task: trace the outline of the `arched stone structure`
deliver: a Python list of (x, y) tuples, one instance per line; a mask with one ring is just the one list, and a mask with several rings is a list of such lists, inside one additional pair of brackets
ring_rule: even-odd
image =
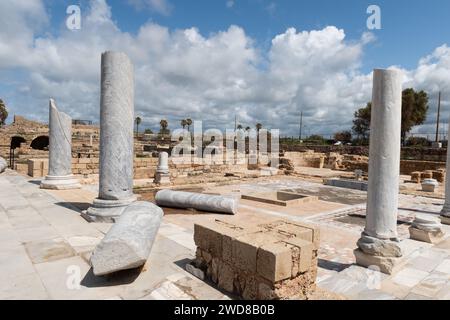
[(41, 135), (43, 136), (39, 136), (34, 139), (33, 140), (30, 145), (31, 148), (37, 150), (48, 150), (49, 142), (49, 136)]

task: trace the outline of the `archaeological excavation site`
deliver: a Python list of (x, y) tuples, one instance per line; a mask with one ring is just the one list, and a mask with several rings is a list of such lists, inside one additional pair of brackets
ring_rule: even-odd
[[(0, 300), (123, 300), (218, 301), (225, 304), (263, 303), (256, 312), (263, 315), (270, 303), (361, 300), (450, 300), (450, 169), (449, 126), (450, 94), (450, 48), (445, 44), (420, 62), (420, 71), (397, 67), (397, 61), (381, 60), (366, 70), (354, 66), (336, 76), (323, 68), (340, 69), (348, 58), (343, 52), (357, 52), (376, 40), (376, 31), (364, 33), (360, 45), (344, 41), (343, 31), (332, 26), (319, 31), (297, 31), (293, 28), (273, 38), (265, 66), (255, 66), (253, 45), (240, 27), (203, 37), (196, 28), (169, 32), (155, 21), (142, 26), (138, 35), (122, 33), (110, 16), (116, 12), (104, 0), (91, 2), (80, 30), (66, 30), (59, 37), (68, 47), (64, 49), (43, 34), (28, 50), (41, 50), (46, 46), (54, 46), (54, 52), (41, 51), (35, 59), (43, 59), (30, 75), (34, 84), (24, 83), (17, 97), (9, 93), (15, 79), (0, 86), (0, 147)], [(218, 308), (195, 309), (179, 302), (169, 311), (173, 315), (212, 315)], [(81, 37), (87, 32), (90, 38), (82, 49), (70, 42), (72, 37)], [(246, 57), (240, 62), (228, 62), (224, 57), (235, 51)], [(338, 61), (331, 66), (319, 58), (323, 50)], [(240, 2), (227, 1), (226, 9), (235, 11)], [(87, 73), (90, 85), (79, 80), (77, 73)], [(63, 51), (71, 57), (50, 60)], [(291, 64), (290, 55), (307, 60)], [(0, 29), (0, 60), (4, 39)], [(104, 43), (99, 34), (114, 38)], [(14, 7), (0, 4), (0, 9), (10, 10)], [(88, 51), (89, 63), (81, 64)], [(63, 76), (58, 71), (70, 65)], [(335, 99), (331, 105), (325, 100), (331, 96)]]

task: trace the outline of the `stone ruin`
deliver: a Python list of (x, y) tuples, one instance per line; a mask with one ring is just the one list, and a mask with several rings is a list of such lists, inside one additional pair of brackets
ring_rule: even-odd
[(200, 276), (204, 275), (220, 288), (228, 292), (249, 300), (300, 299), (305, 299), (314, 292), (317, 272), (319, 241), (319, 230), (315, 227), (300, 223), (295, 223), (283, 220), (276, 220), (256, 225), (248, 225), (236, 222), (229, 222), (217, 220), (209, 223), (195, 224), (194, 239), (197, 246), (196, 258), (192, 265), (188, 265), (187, 269)]

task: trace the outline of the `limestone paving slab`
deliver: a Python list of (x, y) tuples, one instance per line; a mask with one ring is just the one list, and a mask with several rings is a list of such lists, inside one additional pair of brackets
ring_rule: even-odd
[(75, 252), (72, 248), (64, 239), (60, 238), (53, 239), (29, 242), (24, 244), (26, 250), (32, 262), (35, 264), (57, 260), (58, 260), (74, 256)]

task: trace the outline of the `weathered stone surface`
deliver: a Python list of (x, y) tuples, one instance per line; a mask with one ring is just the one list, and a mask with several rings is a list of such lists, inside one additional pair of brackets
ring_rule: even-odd
[(216, 220), (214, 221), (195, 225), (194, 237), (197, 248), (195, 267), (205, 270), (206, 276), (220, 288), (240, 296), (245, 299), (304, 299), (315, 290), (315, 281), (317, 274), (317, 252), (319, 237), (318, 230), (308, 225), (296, 224), (283, 220), (268, 221), (257, 226)]
[(88, 209), (87, 214), (95, 220), (107, 220), (112, 217), (117, 217), (122, 211), (116, 208), (126, 206), (135, 201), (136, 197), (133, 193), (133, 161), (134, 157), (133, 146), (134, 111), (134, 69), (130, 60), (124, 53), (108, 51), (102, 54), (101, 73), (100, 142), (100, 159), (99, 196), (94, 202), (92, 207)]
[(404, 262), (403, 257), (388, 257), (376, 256), (369, 254), (364, 253), (361, 249), (355, 249), (354, 253), (356, 260), (356, 264), (368, 268), (379, 268), (380, 272), (387, 274), (392, 274), (396, 272), (396, 271), (400, 269)]
[(440, 221), (439, 217), (432, 216), (428, 214), (416, 214), (414, 219), (412, 223), (412, 227), (418, 229), (430, 232), (442, 231), (442, 225)]
[(358, 247), (365, 253), (375, 256), (386, 257), (402, 257), (402, 252), (398, 242), (394, 241), (386, 240), (381, 240), (377, 238), (368, 236), (363, 233), (361, 237), (357, 243)]
[(49, 161), (48, 174), (41, 184), (41, 188), (46, 189), (64, 190), (82, 188), (78, 181), (72, 174), (71, 168), (72, 164), (72, 119), (66, 114), (58, 110), (54, 100), (50, 98), (49, 105), (49, 131), (50, 135), (49, 140)]
[(438, 243), (443, 239), (444, 233), (442, 230), (442, 226), (441, 221), (438, 217), (432, 216), (428, 214), (416, 214), (415, 218), (411, 225), (409, 229), (410, 234), (410, 238), (419, 241), (430, 243)]
[(442, 241), (445, 234), (440, 230), (436, 231), (427, 231), (411, 227), (410, 226), (409, 230), (411, 239), (423, 242), (435, 244), (440, 242)]
[(3, 173), (6, 169), (7, 167), (7, 163), (5, 159), (1, 157), (0, 158), (0, 173)]
[(95, 249), (90, 261), (95, 275), (99, 276), (108, 274), (122, 270), (132, 269), (142, 266), (146, 261), (149, 255), (163, 216), (163, 211), (158, 207), (148, 202), (135, 202), (126, 208), (118, 220), (111, 228), (99, 245)]
[(437, 181), (438, 180), (432, 179), (426, 179), (421, 182), (422, 187), (422, 191), (427, 192), (435, 192), (435, 190), (438, 186), (439, 185)]
[(161, 190), (156, 194), (155, 199), (156, 203), (160, 206), (190, 209), (194, 209), (202, 211), (233, 214), (237, 214), (238, 203), (238, 199), (219, 196), (195, 193), (167, 190)]

